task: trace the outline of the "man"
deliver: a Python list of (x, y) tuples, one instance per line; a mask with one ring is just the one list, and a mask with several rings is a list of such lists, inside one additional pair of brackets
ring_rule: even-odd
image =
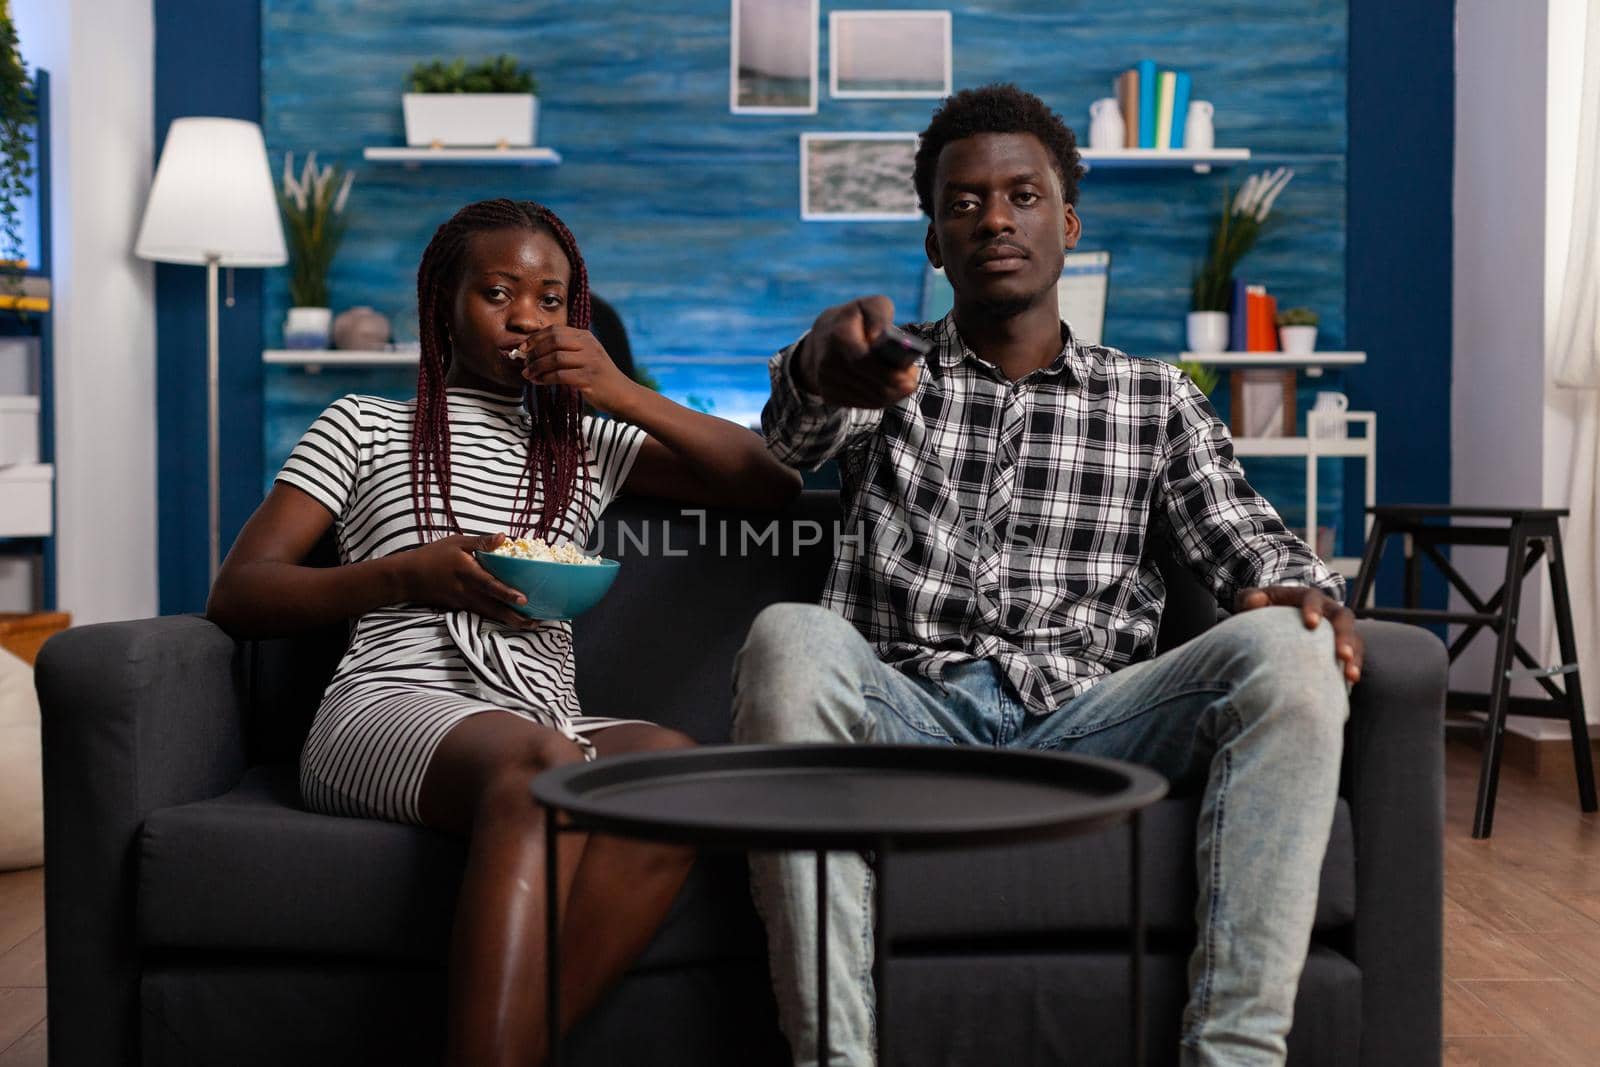
[[(1363, 648), (1335, 578), (1244, 479), (1226, 431), (1197, 387), (1168, 364), (1077, 341), (1057, 313), (1056, 281), (1083, 228), (1075, 209), (1080, 164), (1072, 132), (1037, 98), (1008, 85), (955, 94), (934, 115), (917, 152), (914, 182), (930, 222), (924, 247), (956, 293), (951, 315), (907, 330), (934, 343), (922, 361), (903, 370), (868, 353), (894, 314), (889, 299), (872, 295), (823, 311), (806, 337), (774, 357), (763, 423), (769, 448), (787, 464), (808, 468), (839, 458), (847, 524), (862, 536), (842, 541), (820, 606), (777, 604), (758, 616), (735, 667), (735, 739), (752, 743), (822, 741), (954, 743), (1065, 751), (1144, 762), (1203, 798), (1197, 837), (1199, 939), (1191, 957), (1181, 1053), (1185, 1064), (1281, 1064), (1313, 920), (1321, 864), (1332, 822), (1349, 685), (1359, 678)], [(767, 925), (781, 1020), (798, 1065), (816, 1063), (814, 869), (805, 855), (752, 856), (754, 895)], [(830, 1040), (838, 1063), (873, 1063), (869, 868), (857, 857), (829, 864)], [(1188, 565), (1235, 615), (1187, 645), (1151, 659), (1165, 589), (1145, 550), (1152, 526), (1165, 526)]]

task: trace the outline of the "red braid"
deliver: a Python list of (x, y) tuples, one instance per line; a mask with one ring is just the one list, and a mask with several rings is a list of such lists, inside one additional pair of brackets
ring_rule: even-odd
[[(566, 324), (578, 329), (590, 328), (591, 306), (586, 267), (571, 232), (552, 211), (534, 202), (497, 199), (467, 205), (439, 228), (424, 252), (418, 273), (419, 338), (421, 347), (410, 460), (411, 497), (420, 539), (425, 544), (440, 532), (462, 533), (451, 503), (450, 434), (445, 379), (451, 362), (450, 301), (461, 276), (468, 239), (475, 233), (511, 227), (549, 233), (563, 249), (571, 268)], [(586, 513), (589, 468), (582, 434), (582, 395), (570, 387), (534, 386), (533, 427), (526, 452), (525, 475), (514, 505), (513, 534), (548, 538), (577, 495)], [(434, 484), (443, 507), (443, 522), (437, 520), (429, 501)], [(542, 505), (534, 515), (535, 484), (542, 494)], [(587, 524), (587, 514), (580, 514), (574, 536)]]

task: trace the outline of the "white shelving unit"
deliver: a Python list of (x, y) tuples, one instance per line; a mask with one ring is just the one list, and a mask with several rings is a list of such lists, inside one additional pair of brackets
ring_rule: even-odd
[(486, 147), (472, 148), (378, 146), (364, 148), (363, 155), (367, 161), (379, 163), (397, 163), (413, 168), (423, 165), (496, 165), (549, 166), (558, 165), (563, 161), (559, 153), (547, 147), (507, 148)]
[(1289, 354), (1278, 352), (1232, 352), (1210, 353), (1179, 352), (1174, 359), (1222, 368), (1234, 368), (1277, 369), (1292, 368), (1304, 370), (1308, 377), (1320, 377), (1326, 367), (1348, 367), (1366, 363), (1366, 353), (1362, 351), (1340, 352), (1326, 352), (1320, 351), (1304, 355)]
[(319, 373), (324, 366), (337, 367), (359, 366), (364, 367), (385, 367), (415, 365), (419, 362), (420, 352), (416, 347), (391, 350), (340, 350), (310, 349), (264, 350), (261, 359), (265, 365), (300, 366), (309, 374)]
[[(1328, 437), (1319, 438), (1307, 437), (1234, 438), (1235, 455), (1242, 459), (1249, 457), (1303, 457), (1305, 462), (1306, 526), (1304, 533), (1306, 543), (1315, 549), (1317, 537), (1318, 460), (1322, 458), (1362, 458), (1365, 473), (1364, 502), (1369, 509), (1375, 502), (1376, 414), (1369, 411), (1347, 411), (1342, 415), (1348, 435), (1349, 428), (1358, 425), (1366, 427), (1364, 436)], [(1332, 568), (1348, 577), (1353, 577), (1360, 564), (1360, 558), (1335, 556), (1327, 561)], [(1364, 533), (1370, 532), (1371, 514), (1365, 518)]]
[(1080, 149), (1080, 157), (1088, 171), (1097, 167), (1118, 168), (1138, 167), (1153, 168), (1190, 167), (1196, 173), (1209, 173), (1213, 166), (1229, 166), (1246, 162), (1251, 158), (1250, 150), (1245, 148), (1179, 149), (1087, 149)]

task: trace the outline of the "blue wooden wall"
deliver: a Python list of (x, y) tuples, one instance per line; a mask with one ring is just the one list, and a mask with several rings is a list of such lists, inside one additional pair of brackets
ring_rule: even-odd
[[(336, 307), (370, 303), (391, 316), (402, 339), (415, 337), (414, 269), (433, 227), (468, 200), (504, 195), (544, 200), (569, 222), (585, 251), (596, 291), (619, 307), (637, 354), (673, 396), (740, 419), (760, 406), (766, 356), (802, 332), (821, 308), (864, 292), (887, 292), (907, 319), (915, 317), (923, 267), (922, 223), (817, 223), (798, 218), (798, 137), (805, 130), (920, 130), (935, 102), (833, 100), (826, 93), (828, 3), (821, 4), (821, 91), (816, 116), (736, 116), (727, 112), (728, 0), (679, 0), (650, 6), (597, 2), (581, 6), (409, 0), (353, 5), (341, 0), (264, 0), (262, 11), (263, 120), (271, 156), (312, 150), (357, 168), (350, 229), (330, 283)], [(1083, 133), (1090, 100), (1109, 93), (1114, 75), (1143, 56), (1193, 73), (1195, 97), (1214, 101), (1219, 145), (1250, 147), (1256, 168), (1284, 163), (1298, 171), (1246, 271), (1291, 304), (1309, 304), (1322, 312), (1322, 347), (1344, 345), (1347, 7), (1344, 0), (1081, 0), (1051, 3), (997, 0), (952, 5), (956, 88), (1009, 79), (1039, 94)], [(1206, 177), (1184, 170), (1094, 170), (1082, 183), (1083, 247), (1114, 252), (1106, 341), (1140, 355), (1180, 350), (1189, 279), (1226, 190), (1249, 171), (1219, 169)], [(541, 83), (540, 142), (560, 150), (566, 162), (556, 168), (400, 168), (365, 164), (362, 146), (403, 142), (399, 96), (406, 71), (419, 59), (511, 51), (534, 69)], [(344, 390), (408, 394), (412, 378), (405, 371), (324, 373), (271, 369), (267, 377), (266, 472), (268, 479), (317, 409)], [(268, 273), (263, 329), (269, 345), (277, 345), (286, 294), (282, 271)]]

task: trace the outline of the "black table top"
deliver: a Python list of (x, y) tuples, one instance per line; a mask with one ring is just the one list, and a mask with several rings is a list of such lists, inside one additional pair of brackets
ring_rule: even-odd
[(1123, 762), (1047, 752), (1003, 750), (960, 746), (810, 744), (771, 746), (722, 746), (625, 755), (557, 768), (535, 777), (531, 790), (541, 803), (563, 810), (582, 828), (691, 845), (745, 848), (932, 848), (1069, 835), (1123, 822), (1129, 814), (1158, 800), (1168, 791), (1165, 779), (1151, 770)]

